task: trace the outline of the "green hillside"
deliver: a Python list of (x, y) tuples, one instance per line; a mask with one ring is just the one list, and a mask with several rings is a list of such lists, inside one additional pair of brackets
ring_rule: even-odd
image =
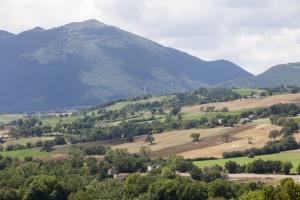
[(1, 95), (0, 104), (0, 112), (23, 112), (70, 108), (81, 106), (92, 106), (109, 100), (142, 95), (146, 93), (153, 95), (170, 94), (176, 92), (182, 92), (191, 91), (202, 86), (214, 85), (218, 83), (241, 77), (249, 77), (253, 75), (229, 61), (221, 60), (208, 62), (174, 49), (165, 47), (154, 42), (112, 26), (106, 25), (95, 20), (89, 20), (84, 22), (72, 23), (47, 30), (38, 27), (9, 37), (0, 38), (0, 91)]

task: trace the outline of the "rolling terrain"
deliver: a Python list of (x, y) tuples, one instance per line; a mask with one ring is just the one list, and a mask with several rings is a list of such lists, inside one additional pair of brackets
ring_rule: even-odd
[(224, 87), (229, 87), (250, 88), (262, 88), (275, 86), (286, 85), (300, 85), (300, 62), (296, 62), (298, 63), (292, 63), (277, 65), (256, 76), (244, 78), (239, 78), (235, 80), (231, 80), (227, 82), (219, 84), (217, 85)]
[(268, 107), (275, 104), (284, 103), (293, 103), (299, 106), (300, 106), (300, 94), (284, 94), (282, 95), (270, 96), (263, 98), (259, 99), (257, 98), (253, 98), (243, 99), (226, 102), (221, 102), (204, 104), (200, 105), (183, 107), (182, 110), (183, 113), (192, 113), (199, 112), (201, 106), (202, 107), (215, 106), (217, 110), (218, 109), (222, 109), (223, 107), (227, 107), (229, 111), (233, 111), (246, 109), (253, 108), (263, 108)]

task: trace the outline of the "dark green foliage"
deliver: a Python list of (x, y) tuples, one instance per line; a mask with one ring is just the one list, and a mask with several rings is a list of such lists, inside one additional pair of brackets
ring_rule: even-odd
[(150, 184), (156, 181), (156, 178), (151, 176), (142, 176), (139, 174), (132, 174), (127, 178), (125, 183), (123, 187), (124, 189), (125, 194), (127, 198), (132, 199), (138, 197), (140, 194), (145, 193), (148, 191)]
[(24, 199), (31, 200), (41, 200), (39, 199), (48, 200), (62, 200), (66, 199), (67, 196), (63, 188), (58, 182), (57, 178), (56, 178), (52, 176), (37, 176), (29, 185), (29, 186), (24, 195)]
[(8, 188), (0, 188), (0, 200), (21, 200), (21, 197), (18, 195), (16, 190)]
[(239, 168), (239, 166), (235, 161), (231, 161), (231, 160), (227, 162), (226, 162), (224, 167), (228, 170), (229, 173), (237, 173)]
[(48, 152), (52, 151), (52, 147), (54, 146), (54, 142), (52, 141), (47, 141), (49, 140), (45, 141), (44, 141), (42, 145), (42, 149), (40, 150)]
[(269, 160), (265, 161), (261, 159), (259, 159), (252, 162), (247, 165), (247, 171), (250, 173), (256, 173), (260, 174), (271, 173), (283, 173), (287, 175), (289, 174), (291, 169), (294, 166), (289, 162), (273, 161)]
[(227, 181), (220, 179), (218, 179), (208, 184), (208, 195), (213, 198), (218, 198), (222, 197), (226, 199), (230, 199), (231, 197), (235, 197), (234, 192), (230, 185), (225, 182)]
[(200, 136), (200, 133), (191, 133), (190, 137), (193, 138), (193, 141), (198, 141)]
[(64, 137), (58, 136), (60, 137), (56, 137), (54, 140), (54, 144), (57, 145), (62, 145), (66, 144), (66, 141)]
[(107, 148), (103, 146), (99, 145), (95, 145), (97, 146), (90, 146), (78, 147), (83, 150), (86, 155), (104, 155), (106, 152)]
[(33, 160), (33, 157), (31, 156), (27, 156), (24, 158), (24, 162), (29, 162)]
[(281, 166), (282, 170), (282, 171), (285, 175), (289, 175), (290, 174), (290, 170), (294, 167), (293, 166), (291, 162), (283, 162)]

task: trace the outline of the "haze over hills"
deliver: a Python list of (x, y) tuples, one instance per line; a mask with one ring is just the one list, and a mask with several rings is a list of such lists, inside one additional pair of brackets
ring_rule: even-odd
[(6, 31), (0, 30), (0, 39), (3, 38), (11, 37), (15, 35)]
[(47, 30), (38, 27), (15, 35), (0, 31), (0, 111), (11, 112), (21, 111), (44, 110), (67, 108), (74, 106), (91, 106), (107, 100), (142, 94), (146, 91), (152, 95), (188, 91), (204, 86), (214, 85), (223, 82), (242, 77), (251, 77), (254, 76), (231, 62), (223, 60), (208, 62), (174, 49), (166, 47), (115, 27), (106, 25), (95, 20), (89, 20), (84, 22), (72, 23)]
[(296, 85), (300, 86), (300, 62), (296, 62), (298, 63), (293, 63), (283, 64), (277, 65), (256, 76), (244, 78), (239, 78), (234, 80), (228, 81), (224, 83), (218, 84), (218, 86), (228, 87), (253, 88), (259, 88), (276, 86), (285, 85)]

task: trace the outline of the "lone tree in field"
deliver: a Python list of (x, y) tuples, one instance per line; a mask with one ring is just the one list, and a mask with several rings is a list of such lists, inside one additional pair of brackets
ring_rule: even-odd
[(191, 133), (190, 137), (193, 138), (193, 141), (199, 141), (200, 133)]
[(271, 140), (272, 138), (274, 142), (276, 138), (281, 135), (281, 132), (277, 130), (274, 130), (270, 131), (270, 132), (268, 136)]
[(154, 140), (154, 137), (150, 135), (147, 135), (146, 139), (145, 137), (145, 142), (149, 142), (151, 145)]
[(228, 142), (229, 136), (229, 134), (225, 133), (227, 134), (223, 134), (222, 137), (222, 142), (226, 142), (224, 143)]

